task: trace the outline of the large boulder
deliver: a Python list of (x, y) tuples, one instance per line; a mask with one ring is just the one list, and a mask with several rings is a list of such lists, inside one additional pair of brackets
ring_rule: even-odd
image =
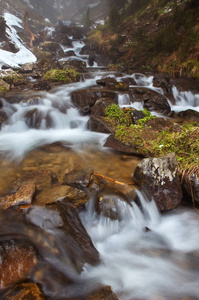
[(107, 97), (103, 97), (105, 98), (98, 99), (94, 105), (91, 109), (91, 114), (94, 116), (103, 116), (104, 118), (105, 114), (105, 111), (107, 107), (115, 103), (115, 101), (111, 98)]
[(174, 153), (169, 154), (158, 158), (147, 158), (142, 160), (136, 168), (134, 174), (134, 179), (139, 183), (140, 187), (149, 198), (155, 201), (159, 210), (164, 211), (174, 209), (181, 203), (182, 197), (182, 192), (177, 171), (178, 167), (177, 161), (176, 157)]
[(122, 81), (121, 82), (117, 82), (115, 78), (111, 77), (105, 77), (107, 78), (103, 78), (96, 81), (97, 84), (101, 86), (108, 88), (106, 89), (116, 90), (125, 91), (129, 90), (129, 85), (126, 83)]
[(116, 101), (117, 99), (117, 94), (113, 91), (105, 90), (95, 88), (97, 89), (92, 89), (75, 91), (71, 93), (71, 99), (73, 104), (78, 108), (79, 108), (81, 113), (83, 114), (90, 113), (91, 109), (95, 104), (98, 99), (102, 98), (107, 97), (111, 98)]
[(156, 74), (153, 79), (153, 86), (155, 87), (162, 88), (163, 91), (165, 95), (173, 93), (172, 92), (172, 86), (170, 78), (170, 75), (168, 73), (165, 73), (161, 74)]
[(155, 92), (150, 91), (145, 94), (144, 95), (142, 99), (143, 105), (143, 107), (150, 111), (154, 111), (159, 113), (168, 114), (171, 110), (170, 106), (166, 97)]
[(105, 118), (100, 116), (92, 115), (91, 115), (88, 121), (87, 126), (89, 130), (102, 133), (110, 133), (114, 130), (113, 129), (109, 122), (107, 122)]
[(58, 54), (59, 56), (63, 56), (64, 54), (64, 52), (62, 48), (59, 43), (48, 41), (45, 42), (40, 44), (39, 47), (41, 49), (43, 50), (41, 51), (52, 53), (56, 55)]
[(86, 68), (86, 62), (82, 60), (77, 58), (76, 60), (74, 56), (72, 60), (71, 57), (69, 60), (65, 61), (60, 61), (59, 64), (63, 70), (73, 68), (77, 68), (75, 69), (79, 72), (84, 72)]
[(94, 198), (94, 202), (95, 210), (99, 216), (100, 215), (101, 215), (112, 220), (116, 220), (121, 221), (125, 216), (125, 215), (130, 208), (130, 203), (128, 197), (123, 193), (113, 188), (106, 188), (98, 192)]
[(191, 109), (189, 109), (187, 110), (178, 112), (177, 114), (177, 118), (178, 117), (185, 119), (190, 119), (188, 120), (193, 119), (197, 119), (198, 121), (199, 117), (199, 112), (196, 111)]

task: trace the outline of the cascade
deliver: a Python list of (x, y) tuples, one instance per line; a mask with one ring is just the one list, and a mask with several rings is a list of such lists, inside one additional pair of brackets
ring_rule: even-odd
[[(199, 219), (197, 213), (192, 210), (182, 208), (164, 215), (160, 214), (153, 200), (149, 199), (137, 190), (137, 197), (140, 203), (135, 203), (129, 198), (131, 204), (117, 200), (117, 208), (121, 215), (121, 220), (112, 220), (101, 214), (96, 213), (92, 195), (83, 210), (78, 211), (82, 223), (99, 253), (100, 263), (95, 266), (88, 263), (84, 265), (83, 272), (79, 273), (73, 270), (73, 261), (68, 256), (65, 246), (66, 241), (63, 236), (58, 234), (58, 228), (45, 227), (39, 223), (37, 206), (33, 207), (25, 216), (25, 220), (18, 219), (11, 215), (7, 217), (0, 213), (0, 221), (1, 227), (0, 240), (4, 240), (6, 236), (13, 239), (21, 236), (30, 240), (36, 246), (44, 261), (44, 277), (53, 281), (53, 287), (49, 285), (45, 286), (45, 280), (39, 282), (46, 294), (53, 299), (62, 299), (67, 292), (71, 297), (79, 297), (83, 293), (93, 289), (93, 286), (109, 285), (120, 300), (145, 299), (184, 299), (188, 297), (198, 299), (199, 295), (198, 279), (199, 275)], [(44, 150), (42, 157), (42, 147), (56, 143), (61, 143), (67, 150), (61, 162), (56, 161), (56, 165), (62, 165), (71, 161), (75, 164), (83, 161), (84, 165), (95, 166), (114, 172), (111, 168), (115, 168), (115, 173), (120, 172), (123, 166), (126, 168), (131, 166), (131, 160), (126, 162), (102, 147), (108, 135), (91, 131), (87, 129), (88, 116), (82, 116), (72, 103), (70, 93), (76, 91), (94, 86), (97, 79), (108, 76), (115, 76), (114, 72), (107, 72), (97, 69), (95, 64), (91, 71), (79, 82), (57, 87), (49, 92), (40, 92), (31, 96), (32, 100), (12, 104), (2, 98), (2, 109), (8, 117), (7, 121), (3, 123), (0, 132), (1, 182), (6, 182), (20, 175), (15, 170), (13, 175), (4, 171), (9, 161), (22, 163), (28, 159), (35, 169), (33, 159), (38, 159), (37, 165), (52, 166), (52, 157), (58, 156), (57, 152), (51, 154), (50, 161), (42, 165), (42, 159), (46, 159), (47, 154)], [(191, 92), (180, 92), (174, 85), (172, 94), (176, 100), (176, 105), (170, 104), (172, 110), (177, 111), (190, 108), (199, 111), (199, 95)], [(153, 76), (148, 76), (138, 73), (131, 75), (138, 87), (151, 89), (163, 96), (162, 89), (153, 87)], [(131, 103), (129, 93), (118, 93), (118, 102), (121, 107), (132, 107), (136, 109), (143, 109), (142, 103), (138, 102)], [(77, 58), (85, 61), (88, 67), (88, 56), (79, 54), (84, 45), (83, 41), (73, 41), (73, 48), (63, 48), (64, 52), (73, 50)], [(53, 273), (56, 272), (70, 278), (73, 283), (69, 287)], [(60, 223), (60, 216), (55, 214), (51, 216), (51, 222)], [(70, 267), (64, 262), (63, 258), (70, 262)], [(41, 213), (45, 215), (46, 211), (43, 207)], [(127, 171), (123, 171), (124, 179)], [(33, 277), (33, 281), (38, 279)], [(57, 251), (55, 256), (55, 247)]]

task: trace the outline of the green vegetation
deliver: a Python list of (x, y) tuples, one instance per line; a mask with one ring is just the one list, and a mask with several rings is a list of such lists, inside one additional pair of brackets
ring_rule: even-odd
[(120, 65), (124, 65), (123, 71), (132, 70), (144, 66), (151, 70), (158, 71), (165, 71), (171, 74), (177, 74), (181, 76), (188, 76), (198, 78), (198, 61), (199, 25), (198, 27), (199, 17), (198, 13), (199, 3), (197, 0), (172, 1), (164, 0), (134, 0), (124, 1), (123, 5), (121, 0), (116, 1), (114, 5), (112, 0), (109, 0), (110, 4), (109, 16), (105, 25), (101, 25), (88, 34), (90, 43), (97, 43), (103, 52), (110, 56), (114, 64)]
[(132, 124), (131, 111), (130, 109), (122, 110), (117, 104), (113, 104), (109, 106), (105, 109), (105, 112), (106, 120), (111, 123), (111, 124), (115, 126), (120, 125), (124, 125), (129, 126)]
[(8, 91), (5, 87), (1, 86), (0, 87), (0, 92), (7, 92)]
[(188, 168), (192, 166), (198, 166), (199, 162), (199, 127), (197, 123), (191, 123), (180, 126), (177, 131), (172, 127), (168, 129), (164, 130), (157, 131), (156, 129), (151, 127), (150, 122), (146, 121), (144, 126), (131, 126), (128, 128), (121, 127), (116, 128), (115, 137), (124, 143), (132, 144), (136, 148), (137, 152), (147, 156), (161, 156), (173, 152), (176, 154), (179, 164), (180, 168)]
[(74, 69), (69, 69), (63, 70), (57, 69), (53, 69), (48, 71), (47, 71), (43, 77), (43, 80), (48, 80), (46, 81), (54, 82), (69, 83), (78, 81), (79, 77), (79, 73)]
[(25, 80), (22, 74), (20, 74), (17, 72), (12, 72), (8, 74), (4, 76), (3, 75), (3, 80), (7, 83), (11, 85), (14, 84), (12, 85), (17, 86), (25, 83)]
[(134, 109), (128, 108), (120, 109), (120, 107), (116, 104), (112, 104), (105, 109), (105, 112), (106, 120), (112, 124), (112, 125), (119, 126), (124, 125), (128, 127), (130, 126), (131, 128), (136, 127), (143, 127), (144, 123), (157, 117), (153, 115), (146, 109), (140, 111), (146, 116), (144, 118), (140, 119), (136, 123), (133, 123), (133, 120), (131, 115), (132, 111), (136, 111)]
[(130, 113), (135, 110), (127, 108), (122, 109), (121, 110), (117, 104), (112, 104), (106, 108), (105, 113), (106, 117), (106, 121), (110, 123), (115, 129), (115, 138), (123, 143), (136, 149), (137, 153), (147, 156), (162, 156), (168, 153), (175, 152), (180, 166), (182, 168), (188, 168), (192, 166), (198, 166), (199, 162), (199, 124), (196, 122), (185, 123), (182, 125), (176, 124), (171, 121), (155, 117), (146, 109), (142, 110), (145, 117), (140, 119), (134, 124)]

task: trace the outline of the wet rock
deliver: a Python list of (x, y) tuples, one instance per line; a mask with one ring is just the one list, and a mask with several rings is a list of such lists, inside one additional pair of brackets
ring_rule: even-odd
[(26, 279), (30, 276), (38, 262), (38, 258), (36, 252), (32, 246), (23, 244), (15, 241), (11, 241), (7, 242), (0, 242), (0, 262), (1, 260), (0, 269), (0, 290), (7, 288), (16, 283)]
[(161, 95), (157, 93), (153, 92), (150, 91), (145, 94), (142, 99), (143, 105), (143, 107), (150, 111), (154, 111), (156, 112), (168, 114), (171, 110), (170, 106), (165, 96)]
[(185, 119), (197, 119), (198, 121), (199, 117), (199, 112), (196, 111), (191, 109), (187, 109), (189, 110), (182, 111), (177, 113), (177, 117), (179, 117)]
[(140, 156), (145, 156), (141, 154), (143, 153), (137, 153), (136, 146), (135, 148), (132, 144), (130, 145), (126, 144), (120, 141), (115, 138), (115, 132), (112, 132), (105, 142), (104, 147), (106, 147), (114, 149), (120, 152), (127, 153), (125, 154), (130, 154)]
[(26, 123), (30, 128), (39, 128), (39, 126), (41, 122), (41, 118), (43, 116), (40, 116), (40, 118), (37, 120), (35, 120), (36, 115), (38, 115), (38, 111), (39, 112), (37, 108), (34, 108), (34, 109), (27, 111), (25, 115), (24, 116)]
[(101, 86), (108, 88), (106, 89), (116, 90), (125, 91), (129, 89), (129, 85), (127, 83), (123, 82), (117, 82), (115, 78), (111, 77), (107, 77), (96, 81), (97, 84)]
[(182, 188), (183, 189), (184, 199), (185, 199), (193, 203), (194, 202), (198, 207), (199, 203), (199, 175), (194, 169), (192, 170), (188, 170), (184, 172), (181, 173), (180, 176)]
[(117, 296), (113, 293), (110, 286), (105, 286), (107, 287), (104, 287), (96, 291), (95, 291), (91, 294), (84, 299), (86, 300), (104, 300), (102, 299), (107, 300), (118, 300)]
[(23, 170), (22, 177), (18, 180), (13, 182), (12, 185), (12, 193), (15, 193), (17, 189), (18, 189), (22, 186), (31, 183), (29, 182), (34, 182), (37, 188), (37, 190), (38, 192), (50, 186), (55, 183), (57, 183), (57, 175), (50, 170), (46, 169), (38, 169), (32, 168), (32, 169), (24, 167)]
[[(6, 113), (2, 110), (0, 108), (0, 127), (1, 129), (1, 124), (6, 121), (8, 117), (7, 117)], [(1, 102), (0, 101), (0, 103), (1, 103)]]
[(8, 83), (2, 79), (0, 79), (0, 87), (2, 87), (3, 91), (9, 91), (10, 89), (10, 84)]
[(96, 194), (97, 193), (105, 188), (106, 184), (103, 180), (103, 179), (96, 175), (93, 175), (88, 187), (87, 186), (86, 191), (90, 198), (90, 196), (95, 196)]
[(141, 111), (133, 110), (132, 108), (131, 113), (131, 117), (133, 124), (135, 124), (141, 119), (145, 118), (145, 114)]
[(36, 90), (50, 90), (51, 88), (51, 84), (50, 86), (49, 82), (45, 81), (40, 81), (38, 82), (33, 85), (33, 89)]
[(91, 50), (89, 52), (88, 62), (89, 66), (93, 66), (94, 64), (95, 56), (95, 52)]
[(85, 189), (89, 184), (90, 183), (92, 178), (93, 170), (89, 168), (87, 169), (82, 169), (78, 167), (71, 167), (73, 168), (66, 169), (64, 173), (63, 178), (62, 184), (65, 185), (69, 185), (73, 187), (81, 189)]
[(55, 36), (61, 34), (63, 34), (69, 36), (73, 36), (73, 39), (75, 39), (79, 40), (83, 38), (85, 33), (84, 30), (84, 28), (76, 26), (77, 25), (73, 25), (67, 26), (69, 25), (64, 25), (64, 23), (59, 21), (59, 23), (56, 27), (55, 29), (56, 29), (54, 33)]
[(32, 203), (34, 197), (36, 192), (36, 188), (35, 184), (31, 182), (31, 183), (24, 185), (18, 190), (15, 194), (6, 196), (7, 197), (0, 198), (0, 208), (5, 210), (10, 207), (12, 206), (23, 205), (28, 205)]
[(54, 203), (58, 201), (62, 201), (64, 203), (69, 203), (73, 205), (75, 207), (80, 207), (85, 204), (88, 200), (88, 196), (84, 191), (70, 187), (71, 186), (61, 185), (63, 186), (59, 186), (51, 187), (48, 189), (43, 190), (36, 198), (36, 203), (40, 205), (43, 204), (47, 204)]
[(111, 77), (105, 77), (107, 78), (103, 78), (96, 81), (97, 84), (101, 86), (103, 86), (109, 89), (110, 87), (110, 89), (114, 89), (116, 84), (117, 84), (117, 82), (115, 78)]
[(104, 98), (98, 99), (94, 105), (91, 109), (91, 114), (95, 116), (105, 116), (105, 109), (109, 106), (115, 103), (115, 102), (112, 98), (106, 97)]
[(94, 59), (98, 66), (102, 66), (105, 67), (109, 64), (113, 62), (112, 61), (111, 57), (109, 57), (101, 52), (100, 50), (98, 53), (95, 53), (95, 59)]
[(63, 70), (72, 68), (76, 68), (78, 72), (84, 72), (86, 69), (86, 63), (84, 61), (76, 59), (76, 61), (74, 58), (73, 60), (63, 61), (64, 62), (59, 62), (63, 69)]
[(10, 289), (2, 294), (1, 297), (2, 300), (45, 300), (46, 298), (42, 292), (40, 290), (37, 284), (35, 283), (19, 283), (10, 288)]
[(71, 50), (70, 51), (66, 51), (64, 54), (65, 57), (72, 56), (76, 56), (75, 52)]
[(176, 208), (181, 203), (182, 197), (182, 192), (178, 176), (177, 169), (178, 166), (177, 161), (175, 154), (171, 153), (165, 156), (157, 158), (151, 158), (143, 159), (136, 168), (134, 174), (134, 179), (139, 183), (140, 187), (148, 197), (156, 202), (157, 206), (161, 211), (170, 210)]
[(84, 112), (85, 110), (88, 114), (94, 105), (98, 99), (106, 97), (112, 98), (115, 102), (117, 98), (117, 94), (113, 91), (98, 89), (90, 89), (88, 90), (82, 90), (76, 91), (71, 93), (71, 97), (72, 103), (82, 111)]
[(32, 224), (48, 232), (50, 230), (53, 235), (51, 235), (49, 242), (53, 243), (49, 249), (45, 248), (49, 245), (47, 243), (44, 249), (43, 249), (45, 256), (47, 255), (46, 251), (52, 251), (48, 254), (53, 256), (55, 258), (57, 254), (60, 260), (60, 254), (63, 262), (68, 269), (69, 272), (71, 267), (74, 271), (74, 267), (77, 272), (81, 272), (83, 267), (86, 262), (94, 265), (99, 263), (99, 255), (92, 242), (89, 236), (83, 226), (77, 212), (73, 206), (67, 203), (58, 202), (58, 203), (49, 205), (45, 207), (34, 207), (29, 210), (26, 216), (27, 220)]
[(137, 85), (134, 79), (130, 77), (123, 77), (125, 78), (121, 78), (121, 81), (129, 85)]
[(35, 64), (33, 63), (27, 63), (23, 65), (22, 64), (20, 71), (20, 73), (31, 73), (33, 71)]
[(167, 73), (163, 73), (165, 74), (156, 74), (153, 79), (153, 86), (155, 87), (162, 88), (163, 91), (165, 95), (170, 94), (172, 94), (172, 86), (170, 78), (170, 75)]
[(38, 78), (45, 74), (46, 71), (48, 70), (55, 69), (59, 69), (60, 67), (60, 63), (55, 57), (54, 59), (50, 58), (44, 56), (39, 59), (35, 65), (35, 69), (33, 71), (33, 78)]
[(39, 45), (40, 49), (45, 52), (53, 53), (54, 54), (58, 54), (60, 56), (64, 56), (64, 51), (62, 49), (61, 45), (58, 43), (50, 41), (47, 41)]
[(105, 118), (100, 116), (91, 115), (87, 124), (88, 129), (92, 131), (104, 133), (110, 133), (114, 130), (113, 129), (109, 122), (107, 122)]
[(105, 188), (105, 189), (97, 193), (96, 197), (95, 198), (95, 210), (98, 214), (108, 218), (112, 220), (116, 220), (120, 221), (123, 219), (125, 212), (125, 206), (129, 206), (130, 204), (126, 195), (123, 193), (115, 189), (111, 188)]
[(5, 43), (2, 48), (3, 50), (8, 51), (13, 53), (17, 53), (19, 50), (19, 49), (16, 45), (15, 43), (8, 41), (6, 42)]
[(72, 47), (72, 40), (70, 39), (69, 38), (66, 34), (58, 33), (57, 32), (53, 34), (53, 41), (58, 43), (64, 46), (66, 46), (70, 48)]

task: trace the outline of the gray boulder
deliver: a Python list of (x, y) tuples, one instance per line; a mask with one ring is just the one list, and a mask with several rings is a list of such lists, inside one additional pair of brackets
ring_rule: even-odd
[(177, 170), (178, 166), (176, 157), (174, 153), (169, 154), (158, 158), (147, 158), (142, 160), (137, 167), (134, 173), (134, 179), (139, 183), (140, 187), (149, 198), (155, 201), (159, 210), (163, 211), (175, 209), (181, 203), (182, 197), (182, 192), (178, 176)]

